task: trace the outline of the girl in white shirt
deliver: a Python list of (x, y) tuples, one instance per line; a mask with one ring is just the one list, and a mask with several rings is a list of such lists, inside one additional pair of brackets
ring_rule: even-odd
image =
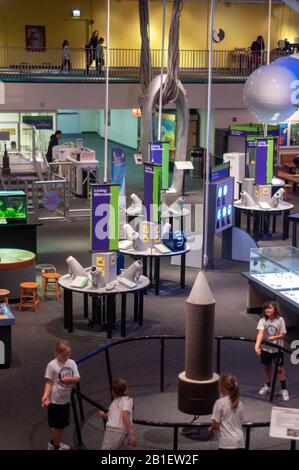
[(112, 382), (112, 392), (113, 400), (107, 413), (100, 411), (99, 414), (106, 422), (106, 428), (101, 449), (104, 450), (127, 449), (128, 439), (132, 447), (136, 447), (137, 443), (132, 423), (133, 423), (133, 399), (127, 395), (128, 386), (125, 380), (121, 379), (117, 379)]
[(218, 449), (223, 450), (244, 449), (245, 445), (242, 425), (243, 419), (243, 405), (240, 398), (239, 386), (234, 375), (228, 373), (221, 376), (219, 380), (219, 391), (224, 396), (216, 401), (213, 408), (212, 419), (212, 425), (207, 429), (211, 432), (218, 431)]
[[(281, 397), (283, 401), (289, 401), (289, 396), (286, 385), (286, 376), (283, 364), (283, 352), (271, 346), (271, 344), (276, 345), (283, 346), (283, 339), (286, 334), (286, 328), (284, 319), (280, 316), (276, 302), (272, 301), (266, 301), (263, 307), (263, 316), (259, 321), (257, 327), (258, 332), (256, 337), (255, 350), (256, 354), (259, 356), (264, 367), (264, 384), (259, 391), (260, 396), (270, 394), (271, 390), (272, 362), (278, 362), (278, 377), (281, 384)], [(270, 345), (262, 344), (263, 340), (268, 342)]]

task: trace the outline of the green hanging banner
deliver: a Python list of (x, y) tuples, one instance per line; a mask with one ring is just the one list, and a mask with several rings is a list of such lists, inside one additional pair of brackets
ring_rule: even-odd
[(161, 187), (162, 190), (167, 190), (169, 187), (169, 155), (170, 143), (168, 142), (156, 141), (149, 143), (148, 151), (149, 157), (149, 163), (161, 165), (162, 176)]
[(154, 164), (148, 163), (144, 163), (144, 207), (146, 212), (145, 216), (145, 220), (152, 222), (160, 223), (160, 204), (161, 182), (161, 165)]

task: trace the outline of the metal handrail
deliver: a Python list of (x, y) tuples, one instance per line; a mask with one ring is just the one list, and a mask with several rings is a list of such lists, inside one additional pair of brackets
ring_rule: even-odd
[[(165, 344), (165, 340), (172, 339), (180, 340), (185, 338), (185, 336), (179, 335), (155, 335), (151, 336), (127, 338), (110, 343), (82, 357), (75, 362), (80, 364), (105, 351), (107, 372), (111, 391), (112, 373), (109, 351), (112, 347), (122, 344), (131, 342), (147, 340), (160, 340), (160, 392), (164, 392), (165, 355), (164, 352)], [(108, 411), (96, 402), (82, 393), (78, 384), (76, 389), (72, 390), (72, 403), (76, 432), (77, 440), (79, 447), (83, 446), (83, 442), (80, 423), (77, 410), (75, 397), (77, 397), (79, 405), (81, 422), (84, 422), (83, 400), (86, 401), (96, 408), (104, 411)], [(173, 428), (173, 450), (178, 450), (178, 431), (180, 427), (188, 426), (198, 428), (208, 427), (211, 423), (179, 423), (159, 422), (134, 419), (135, 424), (157, 427), (164, 427)], [(220, 375), (221, 353), (221, 342), (225, 340), (240, 341), (255, 343), (256, 339), (234, 336), (221, 336), (214, 337), (217, 343), (216, 356), (216, 371)], [(270, 427), (270, 421), (253, 423), (251, 422), (243, 423), (243, 428), (245, 428), (245, 449), (250, 450), (250, 442), (251, 432), (252, 428)], [(274, 377), (269, 401), (273, 401), (273, 397), (277, 376), (278, 362), (275, 363)], [(264, 344), (270, 345), (281, 351), (291, 354), (291, 350), (265, 341)], [(290, 440), (290, 450), (296, 450), (296, 440)]]
[[(99, 79), (104, 80), (103, 75), (99, 75), (96, 69), (87, 65), (87, 51), (83, 48), (74, 48), (70, 49), (72, 67), (70, 71), (62, 69), (62, 50), (58, 48), (49, 48), (41, 50), (29, 50), (23, 47), (5, 46), (0, 46), (0, 73), (1, 79), (11, 79), (15, 78), (26, 80), (26, 78), (37, 79), (49, 78), (53, 79), (74, 80), (80, 79), (89, 80)], [(237, 49), (233, 50), (213, 50), (213, 75), (216, 80), (227, 79), (244, 79), (257, 68), (266, 64), (266, 50), (260, 54), (252, 53), (247, 49)], [(119, 78), (134, 81), (139, 81), (140, 49), (109, 49), (109, 60), (111, 79)], [(179, 76), (181, 80), (207, 80), (208, 50), (180, 50)], [(154, 76), (160, 72), (162, 53), (161, 49), (151, 49), (151, 62)], [(273, 49), (271, 53), (271, 61), (279, 57), (287, 55), (284, 51)], [(166, 65), (168, 51), (164, 50), (164, 62)]]

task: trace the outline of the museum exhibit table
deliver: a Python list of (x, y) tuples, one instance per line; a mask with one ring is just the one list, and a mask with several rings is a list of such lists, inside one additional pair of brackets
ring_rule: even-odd
[[(154, 277), (155, 295), (159, 295), (160, 291), (160, 260), (164, 257), (181, 256), (180, 277), (180, 287), (183, 288), (185, 287), (185, 280), (186, 258), (186, 253), (190, 252), (190, 247), (186, 243), (186, 248), (180, 251), (163, 253), (159, 252), (156, 248), (149, 249), (146, 251), (136, 251), (133, 249), (126, 250), (120, 249), (119, 251), (125, 255), (131, 256), (134, 258), (142, 258), (143, 268), (143, 272), (144, 276), (147, 276), (148, 266), (148, 261), (149, 259), (150, 274), (149, 276), (151, 283)], [(154, 273), (152, 263), (154, 259)]]
[(84, 178), (84, 174), (83, 171), (87, 172), (95, 172), (99, 166), (99, 162), (95, 159), (91, 160), (78, 160), (73, 157), (70, 156), (66, 157), (66, 161), (70, 162), (74, 165), (75, 169), (75, 194), (79, 196), (83, 196), (84, 194), (83, 186), (85, 183), (85, 179), (87, 178), (87, 188), (86, 192), (88, 198), (89, 190), (89, 182), (88, 177)]
[(250, 272), (241, 273), (248, 281), (247, 313), (261, 313), (263, 303), (268, 300), (272, 299), (276, 300), (281, 309), (281, 313), (285, 318), (287, 324), (291, 325), (298, 324), (299, 320), (299, 250), (293, 247), (278, 246), (280, 247), (268, 247), (251, 249), (250, 260)]
[[(274, 208), (267, 208), (265, 209), (258, 206), (245, 206), (237, 201), (234, 203), (235, 215), (235, 226), (239, 228), (241, 227), (241, 218), (242, 214), (245, 214), (247, 218), (247, 232), (257, 241), (270, 234), (270, 217), (273, 217), (272, 233), (275, 233), (276, 227), (276, 216), (283, 215), (283, 228), (282, 239), (284, 240), (289, 237), (289, 225), (288, 218), (290, 214), (290, 211), (294, 206), (288, 202), (280, 201), (278, 207)], [(251, 231), (251, 216), (253, 216), (253, 227)]]
[(37, 227), (43, 224), (39, 223), (32, 223), (20, 223), (0, 224), (0, 232), (1, 248), (9, 248), (12, 246), (15, 248), (27, 250), (31, 251), (36, 253), (37, 249)]
[(74, 331), (73, 318), (73, 292), (82, 293), (84, 300), (84, 318), (88, 319), (88, 296), (92, 297), (92, 311), (91, 324), (96, 323), (102, 324), (106, 315), (107, 325), (107, 337), (112, 338), (113, 325), (116, 319), (116, 295), (121, 295), (121, 336), (126, 337), (126, 295), (131, 293), (134, 294), (134, 320), (141, 326), (143, 323), (143, 300), (144, 290), (148, 287), (150, 280), (144, 276), (140, 276), (136, 287), (129, 288), (119, 282), (119, 277), (117, 278), (115, 287), (108, 291), (106, 287), (100, 288), (95, 288), (91, 286), (91, 279), (85, 288), (72, 287), (73, 280), (71, 275), (67, 274), (59, 278), (59, 284), (64, 290), (64, 327), (70, 333)]
[(9, 367), (11, 361), (12, 353), (12, 341), (11, 328), (15, 322), (15, 318), (11, 312), (8, 306), (5, 304), (0, 303), (0, 368), (5, 368)]
[(35, 282), (36, 276), (35, 268), (36, 256), (33, 252), (24, 250), (8, 248), (9, 249), (0, 249), (0, 287), (10, 291), (9, 298), (10, 301), (17, 301), (20, 296), (20, 288), (19, 284), (24, 281), (29, 282)]

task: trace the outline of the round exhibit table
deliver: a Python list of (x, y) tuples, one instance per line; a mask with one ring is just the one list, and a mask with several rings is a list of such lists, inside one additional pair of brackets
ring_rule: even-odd
[(106, 287), (95, 289), (91, 284), (91, 280), (85, 288), (72, 287), (73, 280), (69, 274), (59, 277), (59, 284), (64, 290), (64, 327), (70, 332), (74, 332), (73, 319), (73, 300), (72, 296), (73, 292), (81, 293), (84, 297), (84, 318), (88, 319), (88, 296), (92, 297), (92, 311), (91, 324), (95, 323), (102, 324), (103, 318), (107, 317), (107, 337), (112, 339), (112, 332), (116, 317), (116, 295), (121, 294), (121, 336), (126, 337), (126, 295), (131, 293), (134, 294), (134, 321), (141, 325), (143, 324), (143, 299), (144, 291), (149, 285), (149, 279), (143, 275), (139, 277), (136, 287), (130, 289), (121, 283), (118, 275), (116, 286), (111, 290), (107, 290)]
[(8, 249), (0, 249), (0, 289), (7, 289), (10, 291), (9, 300), (14, 301), (20, 299), (20, 288), (19, 284), (22, 282), (35, 282), (36, 278), (35, 268), (36, 256), (33, 252), (23, 250), (6, 248)]
[[(147, 276), (147, 264), (148, 258), (150, 261), (150, 279), (151, 283), (154, 277), (155, 282), (154, 286), (155, 288), (155, 295), (159, 295), (160, 291), (160, 260), (164, 257), (181, 256), (180, 277), (180, 287), (183, 288), (185, 287), (185, 279), (186, 257), (186, 253), (190, 252), (190, 247), (186, 243), (186, 248), (180, 251), (164, 253), (159, 252), (156, 248), (150, 248), (145, 251), (137, 251), (133, 249), (127, 250), (119, 249), (119, 253), (120, 252), (125, 255), (131, 256), (134, 258), (142, 258), (143, 268), (143, 272), (144, 276)], [(154, 260), (154, 274), (153, 271), (152, 264), (152, 260)]]
[[(281, 200), (276, 208), (268, 208), (264, 209), (258, 206), (249, 207), (237, 202), (234, 203), (235, 219), (235, 227), (241, 227), (241, 217), (242, 213), (245, 213), (247, 217), (247, 232), (252, 235), (255, 241), (262, 239), (266, 235), (270, 233), (270, 217), (273, 217), (272, 233), (275, 233), (276, 227), (276, 217), (279, 215), (283, 215), (283, 230), (282, 239), (285, 240), (289, 237), (289, 223), (288, 218), (291, 210), (294, 206), (287, 202)], [(252, 214), (253, 216), (253, 228), (251, 232), (251, 223), (250, 219)]]

